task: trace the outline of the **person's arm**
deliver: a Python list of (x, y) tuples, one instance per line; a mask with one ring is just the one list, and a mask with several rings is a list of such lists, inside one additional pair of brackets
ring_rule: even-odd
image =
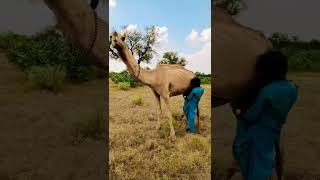
[(186, 100), (191, 100), (193, 98), (194, 94), (194, 92), (192, 90), (189, 94), (189, 95), (186, 96)]
[(260, 116), (265, 104), (270, 100), (270, 98), (267, 91), (263, 90), (262, 90), (260, 94), (258, 95), (256, 100), (255, 101), (246, 111), (241, 113), (242, 114), (238, 117), (244, 120), (249, 124), (251, 124), (258, 120), (259, 116)]

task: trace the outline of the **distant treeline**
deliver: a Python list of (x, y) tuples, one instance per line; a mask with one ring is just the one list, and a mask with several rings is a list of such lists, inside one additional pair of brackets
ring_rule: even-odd
[(274, 49), (279, 50), (285, 54), (288, 58), (289, 66), (289, 70), (292, 71), (297, 71), (316, 72), (320, 71), (320, 42), (319, 40), (315, 40), (305, 41), (299, 39), (299, 37), (295, 36), (290, 36), (286, 34), (279, 33), (275, 33), (268, 39), (270, 39), (273, 45)]
[[(111, 72), (109, 73), (109, 77), (113, 82), (117, 84), (122, 83), (127, 83), (128, 85), (129, 86), (133, 88), (140, 86), (142, 86), (142, 84), (138, 81), (127, 71), (124, 71), (120, 72)], [(199, 78), (200, 78), (202, 84), (211, 84), (211, 74), (205, 74), (200, 72), (196, 72), (195, 75)]]

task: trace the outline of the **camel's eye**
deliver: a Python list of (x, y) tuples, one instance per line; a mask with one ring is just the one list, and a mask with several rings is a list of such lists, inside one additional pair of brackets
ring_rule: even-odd
[(125, 37), (121, 37), (121, 40), (124, 41), (125, 41)]

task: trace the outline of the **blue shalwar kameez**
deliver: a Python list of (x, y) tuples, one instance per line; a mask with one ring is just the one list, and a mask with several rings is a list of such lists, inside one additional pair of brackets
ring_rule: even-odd
[(203, 95), (204, 91), (204, 88), (200, 87), (195, 87), (197, 88), (193, 88), (191, 92), (185, 97), (184, 106), (183, 108), (187, 121), (188, 128), (191, 132), (195, 133), (196, 131), (196, 127), (194, 123), (197, 113), (197, 108), (202, 95)]
[(276, 81), (264, 87), (260, 92), (252, 106), (247, 109), (242, 115), (238, 116), (236, 134), (233, 146), (233, 152), (237, 165), (239, 166), (244, 180), (266, 180), (271, 177), (274, 165), (275, 151), (275, 142), (280, 137), (280, 133), (283, 125), (286, 121), (287, 115), (290, 110), (297, 99), (297, 94), (298, 94), (296, 86), (287, 80), (283, 80), (279, 81)]

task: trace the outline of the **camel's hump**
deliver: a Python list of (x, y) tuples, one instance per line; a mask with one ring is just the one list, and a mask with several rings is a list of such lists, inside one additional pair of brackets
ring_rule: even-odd
[(156, 65), (160, 67), (158, 68), (184, 68), (182, 65), (178, 64), (160, 64)]

